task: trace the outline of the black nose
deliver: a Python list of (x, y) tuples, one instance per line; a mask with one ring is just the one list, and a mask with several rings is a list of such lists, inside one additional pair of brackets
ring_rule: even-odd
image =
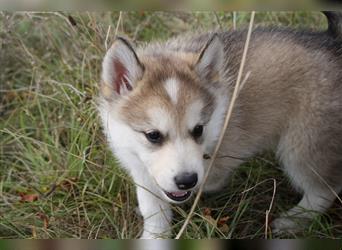
[(189, 189), (193, 187), (197, 184), (198, 178), (197, 173), (187, 173), (187, 172), (176, 176), (174, 179), (175, 182), (177, 186), (180, 190), (184, 190)]

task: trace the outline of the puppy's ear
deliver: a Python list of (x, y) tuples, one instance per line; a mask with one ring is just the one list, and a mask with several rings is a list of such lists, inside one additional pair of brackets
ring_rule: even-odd
[(223, 67), (224, 59), (224, 46), (221, 41), (216, 32), (209, 40), (206, 44), (202, 49), (198, 57), (196, 64), (196, 70), (199, 75), (208, 81), (212, 81), (217, 80)]
[(137, 81), (143, 76), (144, 68), (132, 46), (127, 40), (119, 36), (115, 41), (111, 47), (107, 52), (103, 60), (102, 67), (102, 76), (101, 91), (102, 95), (106, 98), (117, 97), (127, 95), (134, 88)]

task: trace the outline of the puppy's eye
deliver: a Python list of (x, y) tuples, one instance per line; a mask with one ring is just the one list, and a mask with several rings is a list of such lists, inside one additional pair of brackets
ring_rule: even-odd
[(152, 143), (157, 144), (157, 143), (161, 143), (163, 139), (163, 135), (157, 130), (155, 130), (150, 132), (144, 133), (147, 139), (148, 140)]
[(196, 125), (192, 131), (191, 134), (194, 138), (195, 139), (196, 139), (202, 136), (203, 132), (203, 125)]

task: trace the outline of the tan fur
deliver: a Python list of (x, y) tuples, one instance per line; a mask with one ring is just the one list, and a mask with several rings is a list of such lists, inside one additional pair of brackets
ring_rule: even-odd
[[(186, 107), (197, 99), (203, 99), (206, 101), (205, 105), (209, 106), (208, 111), (205, 115), (209, 116), (210, 108), (213, 104), (213, 100), (211, 94), (200, 85), (198, 78), (191, 69), (191, 66), (188, 60), (183, 60), (183, 55), (179, 58), (166, 58), (162, 57), (152, 58), (141, 58), (141, 60), (145, 66), (145, 75), (137, 84), (137, 88), (132, 92), (128, 99), (121, 104), (120, 112), (124, 120), (133, 127), (138, 130), (140, 130), (147, 126), (149, 122), (146, 111), (153, 107), (161, 107), (172, 116), (175, 121), (175, 130), (179, 129), (184, 131), (184, 127), (183, 120)], [(164, 85), (165, 81), (170, 78), (176, 78), (182, 86), (179, 93), (179, 98), (176, 106), (174, 106), (166, 92)]]

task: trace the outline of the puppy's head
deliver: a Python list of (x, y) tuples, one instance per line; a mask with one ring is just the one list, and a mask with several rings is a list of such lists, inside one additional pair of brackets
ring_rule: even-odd
[(214, 35), (198, 53), (189, 53), (165, 51), (161, 53), (145, 54), (143, 50), (138, 56), (131, 44), (123, 38), (118, 38), (106, 54), (103, 61), (103, 65), (101, 89), (101, 106), (100, 110), (104, 128), (111, 146), (122, 165), (128, 169), (134, 177), (141, 176), (147, 174), (153, 182), (156, 189), (166, 200), (174, 202), (182, 202), (188, 199), (193, 191), (202, 182), (205, 169), (205, 160), (203, 156), (210, 151), (215, 144), (219, 135), (225, 108), (222, 99), (222, 90), (223, 46), (218, 37)]

